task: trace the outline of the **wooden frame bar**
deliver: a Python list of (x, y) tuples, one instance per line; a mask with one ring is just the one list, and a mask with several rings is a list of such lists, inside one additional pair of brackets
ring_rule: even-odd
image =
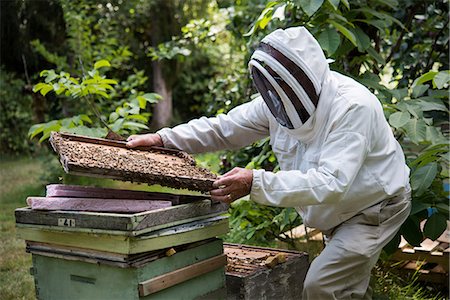
[(164, 274), (138, 284), (139, 294), (140, 298), (160, 291), (191, 279), (210, 272), (215, 270), (221, 267), (224, 267), (227, 263), (227, 258), (225, 254), (221, 254), (212, 258), (207, 259), (180, 269)]

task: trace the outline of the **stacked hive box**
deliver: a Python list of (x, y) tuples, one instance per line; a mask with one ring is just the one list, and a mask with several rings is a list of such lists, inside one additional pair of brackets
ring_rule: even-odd
[[(33, 264), (32, 273), (35, 279), (37, 299), (193, 299), (205, 295), (217, 298), (224, 290), (226, 257), (223, 253), (222, 241), (214, 237), (227, 233), (228, 225), (227, 218), (219, 215), (227, 209), (223, 204), (213, 203), (205, 196), (186, 196), (119, 190), (58, 185), (48, 187), (46, 198), (49, 202), (58, 199), (55, 205), (64, 205), (65, 210), (50, 211), (33, 209), (29, 207), (16, 210), (17, 235), (27, 241), (27, 249), (32, 255)], [(170, 201), (172, 206), (136, 213), (118, 213), (71, 211), (70, 200), (82, 201), (86, 199), (108, 202), (121, 201), (131, 198), (141, 201)], [(84, 198), (75, 198), (76, 194)], [(60, 202), (64, 198), (69, 202)]]
[[(26, 202), (32, 207), (16, 210), (17, 235), (26, 240), (28, 250), (32, 255), (37, 299), (192, 299), (207, 295), (217, 298), (217, 293), (224, 289), (226, 257), (223, 253), (222, 241), (214, 238), (227, 232), (228, 228), (227, 218), (219, 215), (227, 209), (224, 205), (211, 202), (207, 196), (191, 196), (59, 185), (47, 187), (47, 197), (29, 197)], [(58, 154), (64, 170), (72, 174), (108, 178), (166, 186), (206, 192), (210, 190), (216, 176), (207, 170), (196, 166), (194, 159), (184, 152), (166, 148), (144, 147), (128, 149), (125, 142), (94, 138), (69, 134), (52, 133), (50, 140), (52, 146)]]

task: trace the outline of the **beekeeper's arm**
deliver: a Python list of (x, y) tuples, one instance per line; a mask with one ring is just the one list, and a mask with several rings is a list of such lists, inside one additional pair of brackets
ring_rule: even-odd
[(227, 114), (221, 114), (216, 117), (209, 118), (203, 117), (175, 127), (171, 129), (165, 128), (157, 132), (160, 136), (165, 147), (174, 148), (182, 150), (191, 153), (197, 153), (227, 149), (237, 149), (250, 144), (269, 135), (269, 122), (267, 116), (271, 113), (260, 96), (252, 101), (241, 105), (233, 109)]
[(211, 191), (212, 199), (221, 201), (230, 202), (249, 193), (252, 200), (261, 204), (285, 207), (293, 207), (337, 202), (343, 197), (355, 178), (363, 163), (371, 146), (371, 125), (376, 115), (370, 108), (356, 106), (351, 108), (344, 117), (334, 124), (334, 128), (322, 146), (317, 168), (312, 168), (304, 172), (298, 170), (282, 171), (275, 173), (263, 170), (253, 170), (251, 174), (247, 169), (236, 168), (222, 177), (214, 183), (215, 189)]

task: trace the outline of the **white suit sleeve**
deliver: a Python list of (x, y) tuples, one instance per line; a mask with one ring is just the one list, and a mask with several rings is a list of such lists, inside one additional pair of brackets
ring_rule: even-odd
[(268, 115), (270, 112), (260, 96), (252, 101), (241, 105), (233, 109), (227, 114), (220, 114), (216, 117), (208, 118), (204, 117), (193, 120), (185, 124), (178, 125), (173, 128), (164, 128), (157, 132), (161, 136), (164, 146), (179, 149), (191, 153), (197, 153), (229, 149), (237, 149), (250, 144), (269, 135), (269, 126)]
[(253, 201), (267, 205), (286, 207), (293, 207), (331, 203), (336, 203), (342, 199), (362, 166), (370, 148), (371, 132), (373, 125), (373, 112), (368, 107), (358, 107), (350, 109), (344, 117), (335, 124), (322, 147), (317, 166), (304, 172), (298, 170), (282, 171), (275, 173), (262, 170), (253, 170), (253, 182), (250, 196)]

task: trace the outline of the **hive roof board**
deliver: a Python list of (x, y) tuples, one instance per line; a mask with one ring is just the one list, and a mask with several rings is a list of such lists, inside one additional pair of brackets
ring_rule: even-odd
[(65, 171), (70, 174), (117, 179), (124, 181), (140, 182), (150, 184), (157, 184), (168, 187), (206, 192), (211, 189), (216, 176), (207, 169), (196, 166), (194, 159), (185, 152), (171, 149), (156, 147), (139, 147), (131, 149), (126, 147), (126, 142), (89, 137), (70, 134), (52, 132), (50, 142), (54, 150), (59, 154), (61, 163)]

